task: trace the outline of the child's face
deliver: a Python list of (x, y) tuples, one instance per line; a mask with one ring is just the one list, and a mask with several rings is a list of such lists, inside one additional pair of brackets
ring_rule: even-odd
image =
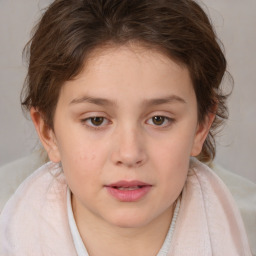
[(49, 130), (47, 136), (41, 135), (42, 140), (49, 154), (50, 159), (56, 162), (61, 161), (66, 178), (73, 194), (73, 203), (76, 216), (99, 221), (123, 227), (139, 227), (164, 218), (170, 219), (173, 209), (173, 204), (181, 192), (187, 176), (190, 156), (199, 154), (204, 140), (208, 131), (209, 122), (203, 125), (198, 125), (197, 118), (197, 102), (188, 70), (155, 51), (151, 51), (138, 47), (124, 47), (104, 50), (93, 57), (76, 79), (65, 83), (61, 91), (54, 118), (54, 132)]

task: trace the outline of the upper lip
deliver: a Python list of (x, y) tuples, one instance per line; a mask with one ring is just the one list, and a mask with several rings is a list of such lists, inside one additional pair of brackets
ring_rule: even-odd
[(153, 185), (140, 181), (134, 180), (130, 181), (123, 180), (119, 181), (105, 186), (107, 187), (128, 187), (126, 188), (130, 187), (143, 186), (151, 186)]

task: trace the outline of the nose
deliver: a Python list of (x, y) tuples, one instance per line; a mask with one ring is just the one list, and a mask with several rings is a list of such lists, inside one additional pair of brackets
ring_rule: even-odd
[(115, 137), (115, 148), (112, 153), (112, 160), (115, 165), (124, 166), (130, 168), (135, 168), (139, 167), (145, 163), (147, 158), (146, 149), (146, 145), (142, 135), (138, 130), (139, 129), (133, 129), (129, 128), (131, 129), (122, 129), (118, 131)]

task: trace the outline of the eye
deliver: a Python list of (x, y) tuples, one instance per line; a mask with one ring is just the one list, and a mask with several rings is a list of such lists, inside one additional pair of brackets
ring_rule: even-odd
[(82, 120), (82, 123), (86, 124), (87, 126), (94, 127), (94, 128), (101, 127), (108, 124), (109, 123), (108, 119), (107, 119), (104, 117), (98, 116), (93, 117), (87, 118)]
[(156, 125), (161, 125), (165, 122), (166, 118), (162, 116), (156, 116), (152, 117), (152, 122)]
[(151, 125), (158, 126), (166, 127), (167, 126), (172, 122), (174, 121), (173, 119), (165, 116), (155, 116), (151, 117), (151, 118), (147, 120), (147, 123)]
[(91, 117), (93, 118), (89, 118), (90, 122), (95, 126), (99, 126), (103, 124), (104, 120), (104, 118), (102, 117)]

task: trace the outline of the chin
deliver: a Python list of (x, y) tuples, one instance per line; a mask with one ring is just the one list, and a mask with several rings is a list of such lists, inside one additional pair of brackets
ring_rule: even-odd
[(117, 227), (122, 228), (140, 228), (146, 225), (150, 222), (150, 220), (149, 216), (147, 216), (135, 213), (132, 213), (128, 214), (127, 212), (123, 214), (117, 214), (119, 215), (114, 214), (109, 218), (108, 222)]

